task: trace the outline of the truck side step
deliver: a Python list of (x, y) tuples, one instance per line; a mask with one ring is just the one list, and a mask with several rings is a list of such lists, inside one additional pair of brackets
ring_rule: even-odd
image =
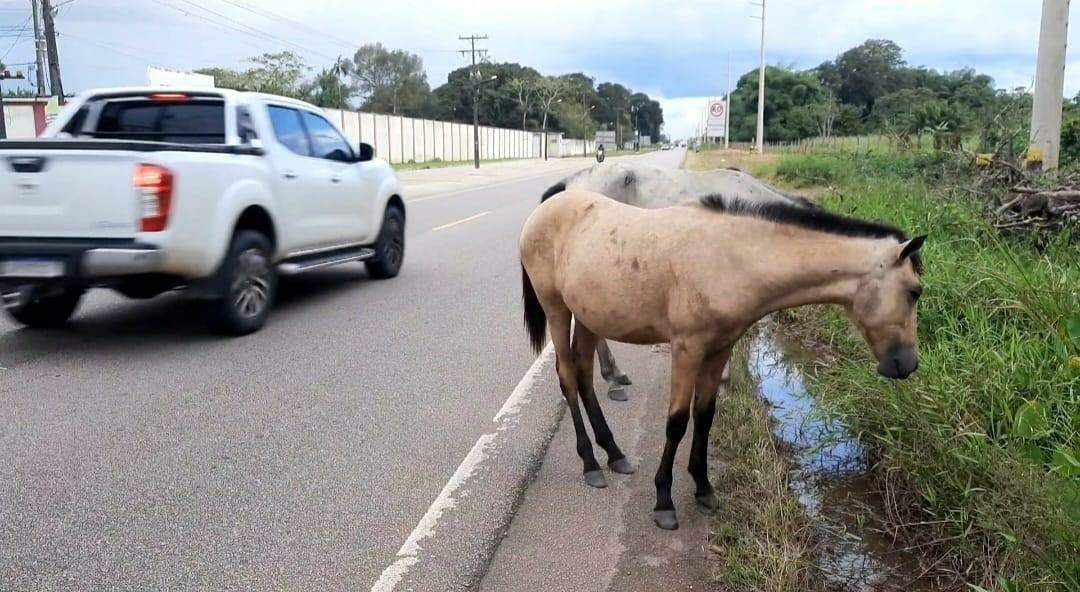
[(284, 261), (278, 265), (278, 270), (281, 275), (288, 276), (300, 274), (306, 272), (349, 262), (366, 260), (374, 257), (377, 252), (371, 247), (359, 247), (316, 254)]

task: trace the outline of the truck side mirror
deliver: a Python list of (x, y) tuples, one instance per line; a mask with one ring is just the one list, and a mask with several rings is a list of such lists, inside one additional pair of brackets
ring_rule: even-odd
[(364, 162), (373, 160), (375, 156), (375, 151), (373, 147), (369, 144), (361, 142), (359, 145), (359, 154), (357, 160), (359, 162)]

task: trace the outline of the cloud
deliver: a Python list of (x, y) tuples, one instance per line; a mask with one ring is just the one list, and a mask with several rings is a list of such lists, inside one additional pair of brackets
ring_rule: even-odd
[[(458, 35), (486, 34), (491, 38), (481, 43), (493, 60), (519, 62), (549, 73), (581, 71), (600, 80), (611, 80), (660, 98), (701, 97), (723, 94), (729, 56), (736, 76), (757, 67), (759, 21), (751, 19), (757, 8), (745, 0), (547, 0), (542, 3), (507, 2), (503, 0), (398, 0), (394, 1), (268, 0), (85, 0), (66, 6), (57, 19), (66, 89), (144, 83), (147, 64), (186, 70), (211, 65), (239, 66), (244, 58), (267, 51), (297, 50), (317, 69), (361, 44), (376, 41), (422, 55), (433, 87), (441, 83), (452, 69), (466, 65)], [(891, 38), (905, 49), (908, 62), (946, 70), (969, 66), (992, 75), (1000, 87), (1029, 86), (1033, 77), (1041, 3), (1029, 0), (786, 0), (769, 3), (767, 26), (767, 63), (810, 68), (869, 38)], [(20, 25), (24, 19), (24, 0), (0, 0), (0, 25)], [(1080, 57), (1073, 57), (1066, 70), (1066, 95), (1080, 91)], [(32, 57), (29, 39), (15, 45), (8, 62), (29, 62)], [(687, 117), (668, 115), (672, 135), (680, 135), (673, 126)], [(1075, 48), (1078, 26), (1070, 28), (1070, 41)], [(259, 15), (267, 10), (282, 18)], [(8, 40), (0, 40), (0, 54)]]

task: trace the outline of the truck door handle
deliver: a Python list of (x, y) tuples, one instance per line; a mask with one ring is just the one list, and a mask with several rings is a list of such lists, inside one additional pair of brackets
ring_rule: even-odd
[(334, 176), (330, 179), (332, 183), (340, 183), (342, 179), (341, 178), (337, 176)]
[(291, 180), (297, 178), (297, 174), (291, 171), (285, 171), (283, 174), (283, 178)]

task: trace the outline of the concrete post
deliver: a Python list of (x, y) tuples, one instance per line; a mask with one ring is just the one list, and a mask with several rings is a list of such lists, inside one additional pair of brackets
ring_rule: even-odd
[(1040, 161), (1043, 170), (1056, 169), (1059, 162), (1067, 36), (1070, 0), (1043, 0), (1034, 97), (1031, 125), (1030, 146), (1027, 156), (1028, 164), (1036, 166)]

